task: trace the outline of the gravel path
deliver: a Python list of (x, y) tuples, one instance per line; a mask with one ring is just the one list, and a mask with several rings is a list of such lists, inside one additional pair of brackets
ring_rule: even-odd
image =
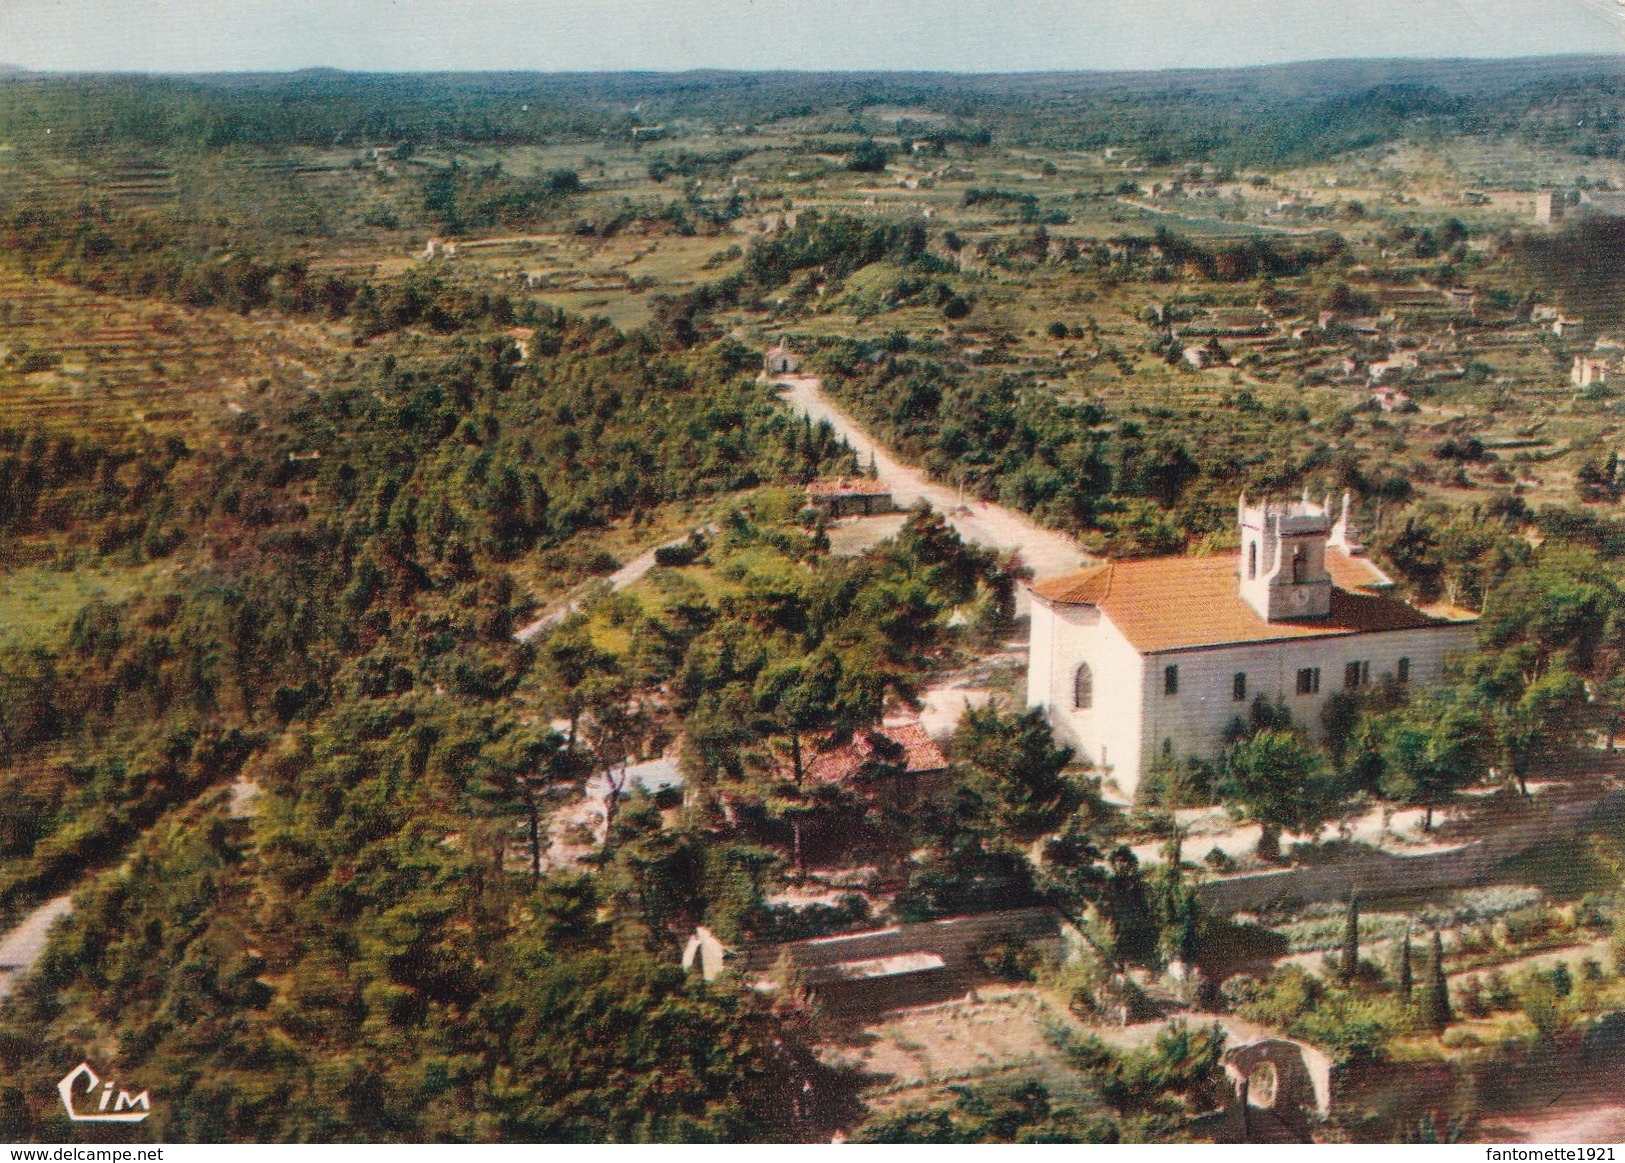
[(904, 508), (923, 498), (946, 517), (964, 539), (1004, 552), (1017, 551), (1039, 579), (1077, 571), (1091, 560), (1072, 537), (1040, 527), (1027, 516), (995, 504), (971, 499), (961, 509), (956, 489), (933, 483), (924, 472), (901, 463), (857, 422), (827, 396), (817, 376), (781, 376), (774, 380), (784, 391), (784, 399), (791, 407), (815, 421), (827, 421), (865, 463), (873, 456), (878, 478), (891, 487), (894, 503)]
[(71, 896), (66, 894), (50, 900), (29, 914), (12, 930), (0, 937), (0, 1001), (9, 996), (18, 981), (32, 969), (45, 949), (50, 930), (55, 921), (71, 910)]
[[(681, 537), (646, 550), (606, 578), (612, 591), (618, 591), (636, 582), (648, 573), (655, 565), (655, 554), (658, 549), (683, 545), (687, 542), (692, 534), (686, 534)], [(580, 601), (572, 598), (562, 607), (525, 626), (514, 634), (514, 639), (521, 642), (528, 641), (544, 630), (556, 625), (580, 609)], [(707, 534), (713, 534), (717, 531), (714, 525), (702, 526), (698, 531)]]

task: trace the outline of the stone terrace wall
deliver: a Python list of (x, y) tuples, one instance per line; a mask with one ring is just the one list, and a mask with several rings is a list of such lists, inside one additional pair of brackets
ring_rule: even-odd
[(762, 947), (747, 953), (738, 969), (751, 982), (772, 977), (780, 958), (787, 955), (794, 964), (804, 969), (918, 952), (933, 953), (943, 958), (943, 967), (927, 971), (823, 983), (813, 987), (828, 1016), (859, 1021), (894, 1009), (935, 1004), (965, 995), (980, 977), (973, 955), (981, 945), (1002, 940), (1053, 948), (1059, 954), (1064, 942), (1060, 916), (1047, 908), (1031, 908), (965, 916)]
[(1346, 899), (1352, 892), (1368, 898), (1419, 891), (1471, 886), (1491, 882), (1505, 861), (1544, 841), (1565, 835), (1577, 835), (1604, 822), (1625, 822), (1625, 788), (1600, 789), (1574, 798), (1539, 798), (1529, 806), (1527, 817), (1502, 827), (1482, 839), (1437, 852), (1408, 856), (1371, 851), (1324, 864), (1240, 875), (1206, 882), (1198, 890), (1204, 905), (1218, 914), (1261, 910), (1265, 907)]
[(809, 968), (915, 952), (936, 953), (950, 970), (966, 966), (977, 947), (995, 940), (1041, 942), (1046, 939), (1061, 942), (1061, 920), (1057, 913), (1043, 907), (971, 915), (760, 947), (745, 955), (741, 968), (748, 976), (768, 974), (786, 952), (798, 967)]

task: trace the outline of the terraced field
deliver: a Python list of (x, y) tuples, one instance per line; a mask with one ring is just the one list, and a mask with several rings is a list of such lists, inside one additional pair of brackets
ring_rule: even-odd
[(214, 428), (316, 383), (338, 337), (314, 326), (242, 318), (218, 312), (205, 313), (148, 303), (137, 303), (0, 271), (0, 403), (9, 422), (70, 417), (81, 424), (115, 428), (137, 423), (160, 433)]

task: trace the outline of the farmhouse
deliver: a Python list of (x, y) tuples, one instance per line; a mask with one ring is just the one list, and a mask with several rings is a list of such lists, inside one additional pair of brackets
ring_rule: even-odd
[(1299, 724), (1319, 731), (1322, 708), (1338, 689), (1355, 690), (1386, 678), (1420, 687), (1440, 682), (1446, 657), (1470, 648), (1473, 633), (1470, 616), (1439, 616), (1415, 608), (1393, 593), (1393, 583), (1368, 559), (1354, 535), (1346, 495), (1335, 519), (1331, 500), (1238, 505), (1241, 554), (1109, 562), (1033, 585), (1028, 705), (1043, 708), (1058, 737), (1132, 795), (1146, 766), (1165, 748), (1176, 756), (1218, 757), (1226, 729), (1258, 695), (1284, 704)]
[(1587, 388), (1597, 385), (1606, 384), (1610, 369), (1609, 361), (1596, 359), (1581, 355), (1575, 355), (1571, 371), (1571, 380), (1576, 387)]

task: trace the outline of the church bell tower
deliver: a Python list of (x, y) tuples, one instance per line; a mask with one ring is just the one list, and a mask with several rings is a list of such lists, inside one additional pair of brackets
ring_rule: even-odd
[(1332, 583), (1324, 558), (1333, 523), (1330, 502), (1312, 503), (1306, 494), (1302, 500), (1249, 506), (1244, 495), (1237, 504), (1241, 544), (1239, 587), (1242, 598), (1267, 622), (1291, 622), (1324, 618), (1330, 615)]

